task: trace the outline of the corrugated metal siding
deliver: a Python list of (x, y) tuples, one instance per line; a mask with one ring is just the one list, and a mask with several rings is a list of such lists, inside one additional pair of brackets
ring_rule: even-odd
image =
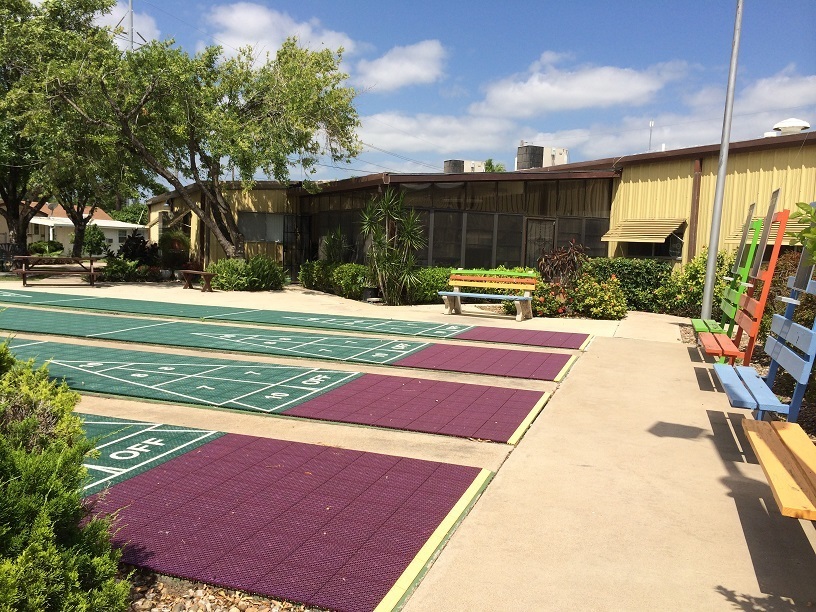
[[(737, 245), (726, 240), (729, 236), (741, 231), (750, 203), (757, 202), (755, 216), (765, 217), (772, 190), (780, 188), (778, 210), (786, 209), (795, 210), (795, 203), (816, 201), (816, 146), (796, 146), (785, 149), (730, 154), (724, 195), (719, 250), (734, 250)], [(613, 199), (610, 227), (615, 227), (622, 219), (668, 218), (690, 218), (694, 160), (689, 160), (628, 166), (617, 183)], [(717, 154), (703, 158), (698, 223), (696, 238), (698, 254), (709, 241), (718, 162)], [(609, 256), (623, 254), (618, 243), (609, 242)], [(687, 235), (683, 251), (683, 261), (688, 261)]]
[[(624, 219), (669, 218), (680, 218), (688, 220), (691, 201), (693, 173), (693, 160), (681, 160), (672, 162), (645, 164), (641, 166), (627, 167), (617, 185), (613, 199), (610, 227), (614, 227)], [(617, 242), (609, 242), (609, 256), (616, 255)], [(684, 260), (686, 247), (684, 244)]]
[[(776, 188), (781, 188), (777, 210), (796, 210), (795, 203), (801, 201), (811, 202), (816, 196), (816, 147), (807, 147), (729, 155), (727, 179), (724, 193), (719, 245), (719, 250), (734, 250), (736, 245), (725, 240), (742, 226), (750, 203), (757, 202), (755, 216), (764, 217), (767, 212), (771, 194)], [(707, 245), (710, 236), (713, 203), (716, 186), (718, 158), (712, 157), (704, 159), (701, 186), (698, 244)]]

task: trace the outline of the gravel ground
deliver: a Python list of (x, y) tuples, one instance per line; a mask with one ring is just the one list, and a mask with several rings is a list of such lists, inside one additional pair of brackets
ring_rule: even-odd
[(131, 573), (132, 586), (130, 611), (137, 612), (279, 612), (285, 611), (298, 612), (322, 612), (322, 609), (284, 601), (255, 596), (241, 592), (159, 575), (148, 571), (124, 566), (123, 573)]

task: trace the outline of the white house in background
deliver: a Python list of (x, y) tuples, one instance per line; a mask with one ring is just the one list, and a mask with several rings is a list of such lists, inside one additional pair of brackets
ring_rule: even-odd
[[(42, 208), (40, 213), (31, 219), (28, 229), (27, 238), (27, 244), (44, 240), (55, 240), (63, 244), (65, 253), (69, 253), (73, 247), (71, 239), (74, 232), (74, 226), (61, 206), (56, 204), (53, 208), (49, 205)], [(115, 253), (130, 234), (135, 230), (147, 239), (147, 225), (128, 223), (114, 220), (103, 210), (97, 209), (89, 223), (98, 226), (104, 233), (108, 247)]]

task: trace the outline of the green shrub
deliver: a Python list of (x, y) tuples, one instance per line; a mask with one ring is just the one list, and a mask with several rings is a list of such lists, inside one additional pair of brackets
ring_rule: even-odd
[(248, 289), (247, 261), (236, 258), (224, 258), (211, 263), (206, 271), (217, 275), (212, 280), (212, 287), (220, 290), (229, 291), (243, 291)]
[(148, 242), (138, 230), (134, 230), (120, 247), (117, 253), (118, 258), (138, 261), (140, 265), (146, 265), (152, 267), (157, 267), (160, 263), (159, 248), (157, 244)]
[[(559, 283), (548, 283), (544, 282), (539, 279), (532, 297), (531, 307), (532, 305), (533, 316), (540, 317), (549, 317), (568, 316), (571, 312), (572, 298)], [(511, 314), (515, 313), (515, 308), (511, 302), (507, 302), (506, 312)]]
[(348, 253), (350, 252), (350, 247), (340, 227), (329, 232), (324, 239), (324, 255), (327, 262), (335, 264), (340, 264), (344, 262)]
[(313, 280), (311, 288), (322, 292), (331, 293), (334, 291), (333, 273), (338, 264), (322, 260), (313, 262)]
[(618, 280), (625, 296), (628, 309), (646, 312), (658, 312), (658, 305), (656, 295), (657, 289), (665, 283), (671, 275), (671, 265), (665, 261), (650, 259), (632, 259), (619, 257), (611, 258), (599, 258), (591, 258), (583, 264), (582, 273), (591, 274), (598, 282), (608, 280), (614, 275)]
[(426, 267), (415, 270), (416, 280), (409, 289), (409, 303), (414, 304), (430, 304), (439, 303), (441, 299), (437, 292), (444, 291), (449, 289), (448, 282), (451, 271), (451, 268), (445, 267)]
[(14, 362), (5, 344), (0, 349), (0, 517), (0, 609), (7, 611), (76, 610), (123, 611), (127, 609), (130, 584), (115, 579), (120, 552), (111, 547), (107, 521), (89, 517), (89, 508), (83, 504), (81, 491), (87, 474), (81, 462), (93, 448), (82, 432), (79, 419), (72, 413), (79, 396), (66, 387), (49, 380), (46, 368), (34, 369), (31, 363)]
[(157, 281), (161, 279), (160, 269), (155, 266), (151, 266), (141, 263), (136, 260), (132, 260), (115, 257), (107, 257), (105, 266), (102, 270), (103, 274), (103, 279), (108, 282), (134, 282)]
[(49, 255), (53, 254), (55, 255), (61, 253), (64, 249), (63, 244), (57, 241), (49, 240), (42, 241), (39, 241), (32, 243), (28, 246), (28, 251), (33, 255)]
[(285, 280), (285, 273), (282, 267), (275, 260), (264, 254), (260, 254), (250, 258), (247, 262), (245, 269), (247, 276), (247, 291), (259, 291), (282, 290)]
[(359, 264), (349, 263), (339, 265), (333, 269), (332, 276), (333, 293), (345, 298), (355, 300), (361, 300), (364, 288), (369, 286), (369, 267)]
[(625, 317), (627, 312), (626, 298), (619, 281), (614, 275), (609, 279), (600, 282), (588, 274), (583, 274), (577, 279), (571, 292), (573, 313), (595, 319), (619, 320)]
[(312, 261), (305, 261), (300, 266), (298, 273), (298, 280), (304, 288), (310, 289), (314, 289), (314, 275), (316, 262)]
[(158, 244), (161, 260), (161, 264), (164, 268), (175, 270), (184, 268), (184, 264), (190, 259), (190, 239), (182, 230), (171, 229), (160, 234)]
[[(657, 312), (685, 317), (696, 317), (700, 315), (705, 280), (707, 252), (704, 248), (701, 253), (680, 269), (674, 271), (671, 275), (655, 292), (656, 306)], [(730, 272), (730, 268), (734, 255), (721, 252), (717, 254), (716, 274), (712, 310), (712, 318), (719, 320), (722, 314), (719, 306), (726, 283), (724, 277)]]
[(100, 255), (106, 252), (107, 248), (107, 242), (103, 230), (95, 224), (91, 223), (86, 226), (85, 229), (83, 243), (83, 251), (89, 255)]

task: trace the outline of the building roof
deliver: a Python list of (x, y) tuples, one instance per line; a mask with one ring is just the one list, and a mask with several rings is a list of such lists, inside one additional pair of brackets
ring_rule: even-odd
[[(713, 144), (656, 152), (651, 152), (594, 160), (520, 171), (525, 173), (547, 174), (553, 172), (588, 170), (607, 170), (618, 171), (627, 166), (638, 164), (701, 158), (719, 155), (720, 144)], [(816, 146), (816, 134), (809, 132), (785, 136), (767, 137), (744, 141), (733, 142), (729, 143), (729, 154), (771, 150), (796, 146)]]

